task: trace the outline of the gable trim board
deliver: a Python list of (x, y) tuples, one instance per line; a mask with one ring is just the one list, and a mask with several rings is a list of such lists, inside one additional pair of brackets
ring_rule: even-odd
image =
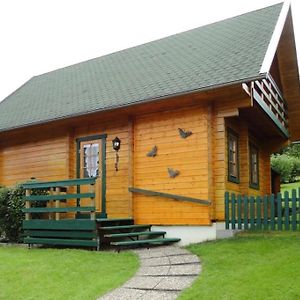
[(290, 0), (285, 0), (277, 22), (268, 47), (261, 67), (260, 72), (261, 74), (268, 73), (270, 70), (276, 51), (281, 37), (288, 13), (289, 12), (291, 7), (291, 3)]

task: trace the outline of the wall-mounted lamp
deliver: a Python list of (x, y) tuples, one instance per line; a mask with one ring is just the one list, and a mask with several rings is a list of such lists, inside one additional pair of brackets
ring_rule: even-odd
[(117, 137), (114, 138), (116, 139), (112, 140), (112, 144), (113, 148), (116, 152), (115, 168), (116, 171), (118, 171), (119, 156), (118, 153), (119, 150), (121, 145), (121, 140)]

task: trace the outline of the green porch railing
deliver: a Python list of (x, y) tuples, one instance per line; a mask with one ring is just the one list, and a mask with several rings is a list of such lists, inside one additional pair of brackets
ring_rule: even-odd
[[(34, 182), (26, 183), (21, 186), (26, 190), (26, 194), (24, 198), (25, 204), (23, 211), (25, 214), (25, 220), (23, 221), (24, 243), (31, 244), (59, 245), (78, 246), (82, 246), (99, 248), (98, 236), (96, 231), (95, 202), (95, 178), (85, 178), (83, 179), (71, 179), (58, 181), (42, 182)], [(89, 186), (89, 191), (84, 193), (76, 193), (77, 187), (83, 185)], [(77, 199), (86, 199), (90, 204), (83, 206), (77, 206)], [(84, 213), (89, 215), (89, 219), (76, 219), (77, 213)], [(31, 203), (40, 203), (37, 207), (32, 207)], [(43, 191), (42, 195), (38, 195), (41, 190)]]
[(237, 195), (233, 193), (225, 192), (225, 228), (228, 229), (275, 230), (300, 230), (300, 189), (296, 190), (294, 189), (291, 193), (287, 192), (283, 193), (278, 193), (277, 195), (253, 196)]

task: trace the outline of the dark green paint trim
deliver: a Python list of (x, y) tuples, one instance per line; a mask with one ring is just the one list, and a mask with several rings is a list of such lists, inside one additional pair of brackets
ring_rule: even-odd
[(36, 183), (27, 183), (20, 185), (25, 189), (40, 188), (61, 187), (68, 186), (81, 185), (94, 184), (96, 179), (94, 178), (84, 178), (82, 179), (72, 179), (57, 181), (42, 182)]
[(135, 193), (139, 193), (148, 196), (156, 196), (164, 198), (168, 198), (176, 200), (181, 201), (191, 202), (200, 204), (209, 205), (211, 204), (211, 201), (207, 200), (205, 200), (189, 197), (173, 194), (166, 193), (149, 190), (141, 189), (139, 188), (129, 187), (129, 191)]
[(153, 236), (157, 235), (158, 236), (164, 235), (167, 233), (164, 231), (147, 231), (143, 232), (133, 232), (123, 233), (119, 233), (113, 234), (115, 233), (109, 234), (105, 234), (104, 237), (109, 238), (129, 237), (146, 236)]
[(77, 142), (81, 143), (79, 142), (94, 140), (105, 139), (107, 138), (107, 134), (101, 134), (99, 135), (95, 135), (87, 136), (79, 138), (76, 139), (76, 143)]
[(95, 193), (84, 193), (80, 194), (70, 194), (52, 195), (36, 195), (24, 196), (23, 199), (25, 201), (43, 201), (58, 200), (63, 201), (67, 199), (87, 198), (95, 198)]
[[(102, 218), (106, 218), (107, 217), (106, 208), (106, 142), (107, 134), (103, 134), (99, 135), (95, 135), (78, 138), (76, 140), (76, 177), (80, 179), (80, 143), (84, 141), (99, 140), (101, 140), (101, 144), (102, 150), (101, 148), (102, 160), (102, 172), (101, 179), (102, 183), (101, 200), (101, 213), (100, 217)], [(80, 204), (80, 200), (78, 197), (77, 201), (77, 205), (79, 208)], [(77, 193), (80, 193), (80, 186), (77, 186)]]
[[(233, 130), (229, 127), (227, 127), (227, 167), (228, 171), (227, 175), (228, 177), (228, 181), (238, 184), (240, 183), (240, 160), (239, 141), (239, 135)], [(237, 141), (237, 177), (230, 175), (229, 166), (229, 136), (231, 135), (235, 137), (236, 137)]]
[(150, 229), (152, 225), (121, 225), (119, 226), (110, 226), (100, 227), (99, 230), (103, 231), (114, 230), (118, 230), (122, 229), (120, 230), (127, 229), (142, 229), (140, 228), (146, 229)]
[(79, 219), (71, 220), (44, 220), (35, 219), (31, 220), (24, 220), (23, 223), (23, 229), (36, 229), (40, 230), (44, 229), (59, 230), (95, 230), (96, 228), (96, 221), (92, 220), (77, 220)]
[(150, 244), (163, 244), (168, 243), (179, 242), (180, 240), (180, 238), (161, 238), (157, 239), (149, 239), (130, 241), (125, 241), (115, 242), (111, 242), (111, 245), (118, 246), (128, 246), (133, 245)]
[(98, 243), (97, 240), (85, 240), (65, 239), (61, 239), (41, 238), (35, 238), (27, 237), (25, 238), (24, 239), (24, 243), (31, 244), (38, 244), (57, 245), (63, 245), (78, 246), (82, 246), (97, 247)]
[[(79, 178), (80, 178), (80, 142), (77, 138), (76, 143), (76, 177)], [(76, 206), (79, 207), (80, 205), (80, 198), (77, 198), (76, 202)], [(79, 195), (80, 191), (80, 187), (81, 186), (77, 185), (76, 190), (76, 191)]]
[(44, 207), (24, 208), (22, 211), (25, 213), (41, 213), (60, 212), (95, 212), (96, 208), (92, 206), (88, 207), (58, 207), (60, 208), (52, 207)]
[(105, 218), (107, 217), (106, 208), (106, 135), (105, 138), (102, 139), (102, 179), (101, 177), (102, 183), (102, 189), (101, 204), (102, 202), (101, 209), (101, 217)]
[(23, 236), (34, 237), (55, 237), (70, 238), (89, 239), (95, 238), (98, 236), (97, 235), (96, 231), (71, 231), (55, 230), (57, 231), (51, 230), (25, 230)]

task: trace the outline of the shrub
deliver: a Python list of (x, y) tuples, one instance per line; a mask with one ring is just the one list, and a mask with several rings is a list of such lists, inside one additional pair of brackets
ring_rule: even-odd
[(9, 191), (10, 190), (2, 186), (0, 186), (0, 240), (4, 239), (5, 235), (5, 224), (7, 212), (7, 202)]
[[(24, 202), (22, 199), (25, 194), (25, 190), (19, 185), (12, 188), (0, 187), (0, 239), (11, 242), (22, 242), (22, 222), (24, 219), (24, 213), (21, 211), (24, 207)], [(45, 204), (39, 202), (30, 204), (33, 207), (42, 206)], [(35, 192), (34, 194), (45, 194), (48, 192), (44, 190), (40, 190)], [(35, 214), (36, 219), (41, 215)]]
[(280, 174), (282, 183), (295, 182), (298, 176), (300, 176), (300, 159), (296, 157), (287, 155), (288, 154), (276, 154), (271, 156), (271, 165), (274, 170)]
[(23, 222), (24, 216), (22, 210), (24, 207), (24, 203), (22, 199), (24, 194), (24, 190), (19, 186), (13, 188), (1, 188), (0, 195), (0, 230), (2, 238), (7, 241), (14, 242), (20, 242), (21, 238), (22, 220)]

